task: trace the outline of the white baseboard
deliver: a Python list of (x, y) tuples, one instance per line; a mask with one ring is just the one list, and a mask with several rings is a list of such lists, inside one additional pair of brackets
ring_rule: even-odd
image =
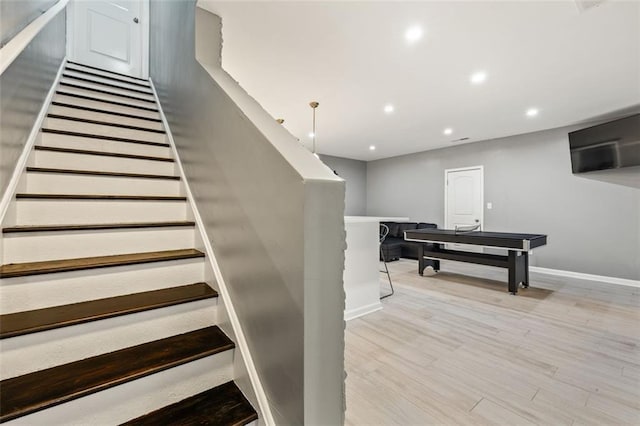
[(567, 277), (613, 284), (634, 287), (640, 287), (640, 281), (615, 277), (597, 275), (570, 271), (531, 266), (529, 271), (549, 275), (556, 276)]
[(56, 88), (64, 70), (68, 58), (64, 57), (52, 85), (44, 101), (26, 142), (23, 149), (22, 153), (18, 159), (14, 171), (5, 191), (0, 201), (0, 224), (4, 219), (21, 177), (25, 169), (31, 152), (35, 143), (41, 127), (47, 113), (48, 108), (55, 93)]
[(201, 234), (207, 257), (206, 258), (213, 270), (220, 294), (224, 301), (224, 306), (227, 311), (229, 320), (235, 334), (237, 347), (241, 352), (249, 378), (258, 402), (262, 423), (267, 426), (275, 426), (275, 421), (263, 386), (257, 371), (238, 317), (233, 305), (229, 292), (214, 254), (211, 242), (207, 235), (203, 220), (195, 203), (181, 161), (166, 117), (164, 113), (153, 81), (150, 79), (151, 88), (156, 97), (159, 113), (165, 128), (167, 138), (171, 146), (177, 168), (183, 183), (190, 208), (191, 207), (198, 230)]
[(360, 317), (379, 310), (382, 310), (383, 308), (382, 304), (379, 302), (367, 305), (357, 308), (349, 310), (345, 310), (344, 315), (344, 320), (347, 321)]

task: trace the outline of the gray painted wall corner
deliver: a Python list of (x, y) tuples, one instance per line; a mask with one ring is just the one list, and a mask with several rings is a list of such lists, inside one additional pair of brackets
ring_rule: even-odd
[(345, 296), (343, 280), (345, 240), (344, 211), (344, 201), (345, 187), (343, 181), (338, 185), (334, 182), (311, 181), (305, 183), (305, 237), (304, 241), (305, 263), (304, 279), (305, 283), (304, 323), (305, 357), (305, 371), (304, 394), (305, 410), (304, 425), (342, 425), (344, 421), (344, 401), (345, 397), (344, 368), (344, 319)]
[(335, 171), (339, 176), (346, 181), (345, 204), (345, 215), (350, 216), (361, 216), (366, 214), (367, 206), (367, 163), (363, 161), (325, 155), (320, 155), (320, 159), (331, 169)]

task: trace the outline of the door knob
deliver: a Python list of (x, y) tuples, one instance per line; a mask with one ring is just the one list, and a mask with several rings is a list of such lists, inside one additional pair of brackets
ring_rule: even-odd
[(137, 24), (138, 22), (139, 24), (139, 19), (136, 17), (134, 17), (133, 20), (133, 22)]

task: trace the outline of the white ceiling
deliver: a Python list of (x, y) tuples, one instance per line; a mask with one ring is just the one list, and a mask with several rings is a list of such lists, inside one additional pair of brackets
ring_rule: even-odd
[[(363, 160), (371, 160), (459, 144), (451, 140), (468, 137), (471, 142), (569, 125), (640, 103), (640, 1), (610, 1), (582, 13), (574, 1), (364, 2), (222, 2), (206, 0), (206, 7), (223, 18), (223, 67), (275, 118), (285, 118), (285, 128), (309, 146), (312, 112), (308, 102), (317, 100), (317, 141), (319, 153)], [(409, 45), (404, 32), (415, 24), (424, 29), (423, 39)], [(472, 85), (469, 80), (472, 72), (484, 69), (488, 76), (484, 84)], [(539, 108), (539, 115), (529, 119), (524, 112), (531, 107)], [(393, 114), (385, 114), (383, 107), (390, 102), (396, 108)], [(447, 126), (455, 130), (449, 137), (442, 133)]]

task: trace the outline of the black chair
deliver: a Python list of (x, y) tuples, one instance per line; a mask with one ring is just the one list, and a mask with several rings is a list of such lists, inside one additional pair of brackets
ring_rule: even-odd
[(381, 300), (390, 296), (394, 295), (394, 290), (392, 282), (388, 268), (384, 252), (382, 249), (382, 244), (389, 233), (389, 227), (384, 224), (380, 224), (379, 243), (380, 258), (381, 258), (384, 265), (385, 270), (379, 272), (386, 273), (389, 283), (391, 289), (391, 293), (385, 295), (380, 297), (380, 301)]

